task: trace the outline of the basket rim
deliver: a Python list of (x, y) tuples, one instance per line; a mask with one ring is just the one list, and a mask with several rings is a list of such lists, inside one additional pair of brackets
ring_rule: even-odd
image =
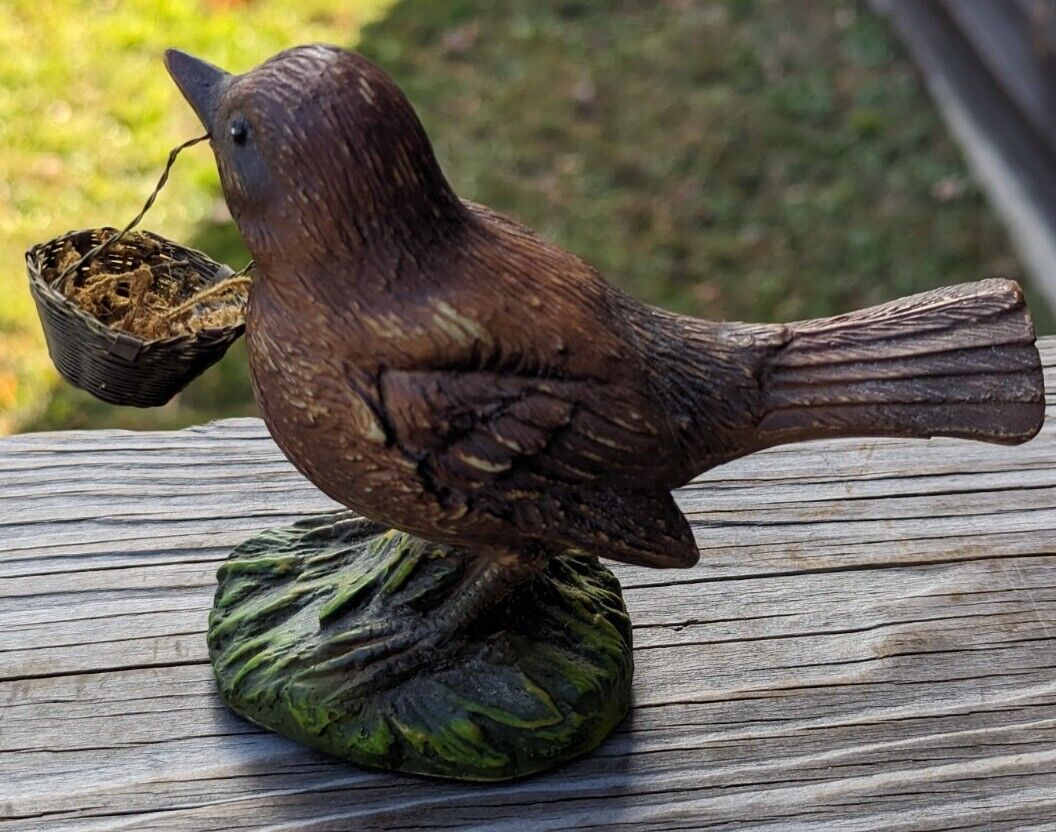
[[(197, 342), (239, 335), (245, 328), (245, 320), (237, 324), (219, 327), (203, 328), (192, 333), (148, 340), (138, 335), (108, 326), (101, 319), (79, 306), (44, 278), (42, 266), (42, 256), (44, 249), (52, 245), (81, 235), (103, 232), (117, 233), (119, 229), (109, 226), (101, 226), (71, 230), (48, 240), (33, 245), (24, 252), (31, 290), (45, 294), (48, 300), (60, 306), (69, 314), (84, 321), (92, 330), (101, 330), (100, 334), (134, 340), (140, 349), (151, 347), (162, 347), (180, 343)], [(133, 233), (142, 234), (168, 246), (200, 257), (216, 267), (213, 276), (223, 269), (234, 270), (226, 264), (217, 261), (204, 252), (178, 243), (148, 230), (137, 230)]]

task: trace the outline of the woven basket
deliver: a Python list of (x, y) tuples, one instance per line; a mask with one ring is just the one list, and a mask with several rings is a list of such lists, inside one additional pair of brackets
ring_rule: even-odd
[[(228, 327), (201, 330), (193, 334), (149, 341), (109, 327), (71, 301), (50, 283), (58, 277), (57, 260), (68, 242), (82, 255), (117, 231), (111, 228), (75, 231), (29, 249), (26, 256), (30, 287), (44, 330), (50, 355), (59, 372), (72, 384), (111, 404), (145, 407), (164, 405), (198, 375), (222, 358), (229, 346), (244, 332), (244, 322)], [(144, 262), (150, 267), (175, 260), (181, 261), (211, 284), (230, 276), (234, 272), (197, 251), (179, 246), (150, 232), (140, 232), (160, 246), (139, 262), (131, 263), (129, 257), (106, 250), (99, 255), (108, 272), (122, 273)], [(87, 272), (88, 263), (77, 268), (79, 273)]]

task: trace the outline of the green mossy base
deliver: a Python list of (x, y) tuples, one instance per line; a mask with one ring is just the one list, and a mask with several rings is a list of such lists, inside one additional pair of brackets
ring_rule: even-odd
[(370, 666), (349, 668), (353, 652), (373, 649), (377, 627), (424, 628), (461, 580), (469, 557), (456, 548), (429, 543), (339, 512), (261, 534), (240, 545), (218, 572), (219, 586), (209, 621), (209, 651), (223, 699), (242, 717), (296, 740), (364, 766), (464, 780), (491, 781), (520, 777), (558, 764), (596, 747), (624, 716), (629, 705), (632, 671), (631, 631), (617, 579), (593, 557), (571, 552), (549, 558), (547, 569), (428, 655), (428, 661), (413, 672), (370, 678)]

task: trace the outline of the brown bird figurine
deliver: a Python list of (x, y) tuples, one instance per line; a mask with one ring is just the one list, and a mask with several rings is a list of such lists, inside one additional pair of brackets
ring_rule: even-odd
[(574, 547), (614, 560), (655, 567), (689, 567), (698, 557), (693, 534), (670, 492), (710, 468), (767, 447), (827, 436), (959, 437), (1006, 444), (1025, 442), (1041, 428), (1044, 406), (1042, 373), (1030, 316), (1017, 283), (996, 279), (942, 289), (833, 318), (773, 325), (705, 321), (650, 308), (611, 286), (591, 266), (507, 217), (455, 195), (409, 102), (388, 75), (359, 55), (333, 46), (307, 45), (284, 52), (237, 77), (177, 50), (167, 52), (167, 68), (210, 133), (227, 203), (256, 263), (247, 316), (248, 353), (256, 397), (269, 431), (295, 466), (327, 495), (369, 518), (424, 538), (480, 552), (480, 572), (433, 629), (439, 640), (537, 570), (548, 553)]

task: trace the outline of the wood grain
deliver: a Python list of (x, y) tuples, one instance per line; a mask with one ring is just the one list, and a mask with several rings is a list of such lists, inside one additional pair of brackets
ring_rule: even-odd
[[(0, 440), (0, 827), (13, 830), (474, 829), (1042, 830), (1056, 828), (1056, 437), (1051, 419), (1036, 441), (1013, 449), (955, 441), (837, 440), (779, 448), (715, 469), (675, 495), (692, 522), (702, 561), (692, 570), (663, 572), (616, 564), (636, 626), (635, 704), (631, 715), (597, 753), (543, 776), (505, 786), (477, 787), (378, 774), (338, 764), (243, 722), (226, 711), (214, 689), (203, 637), (217, 567), (230, 548), (256, 531), (334, 507), (285, 461), (257, 420), (234, 420), (176, 433), (101, 432), (27, 435)], [(1049, 389), (1056, 383), (1055, 339), (1041, 343)]]

